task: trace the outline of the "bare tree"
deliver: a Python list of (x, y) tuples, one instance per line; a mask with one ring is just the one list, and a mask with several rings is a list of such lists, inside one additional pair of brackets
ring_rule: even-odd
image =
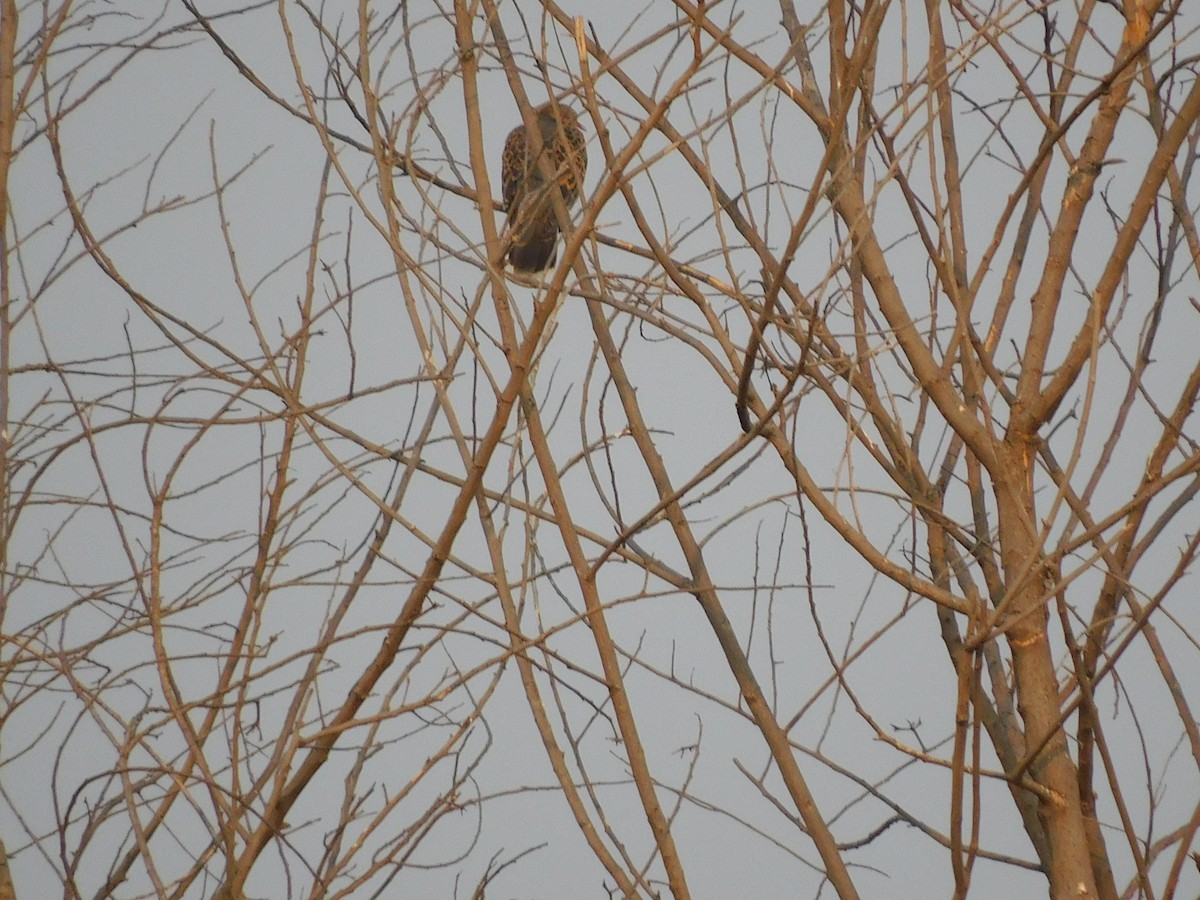
[[(0, 597), (3, 691), (0, 896), (724, 896), (1177, 897), (1197, 893), (1200, 739), (1192, 696), (1200, 674), (1194, 582), (1200, 455), (1193, 412), (1200, 389), (1195, 164), (1200, 135), (1199, 39), (1182, 2), (978, 3), (693, 3), (591, 4), (584, 19), (548, 0), (373, 4), (167, 2), (156, 14), (90, 3), (0, 3), (0, 455)], [(504, 136), (523, 123), (527, 196), (540, 184), (544, 234), (560, 233), (553, 265), (530, 278), (505, 266), (514, 231), (499, 198)], [(574, 114), (587, 135), (587, 162), (554, 148)], [(580, 206), (546, 183), (584, 183)]]

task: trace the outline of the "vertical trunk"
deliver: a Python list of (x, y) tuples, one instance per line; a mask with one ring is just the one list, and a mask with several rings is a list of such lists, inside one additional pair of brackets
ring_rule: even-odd
[(1039, 539), (1032, 487), (1033, 441), (1023, 441), (1015, 446), (1010, 438), (1007, 471), (1010, 477), (997, 485), (996, 494), (1001, 551), (1005, 580), (1007, 613), (999, 620), (1010, 647), (1020, 715), (1025, 725), (1027, 747), (1034, 758), (1027, 763), (1026, 772), (1040, 787), (1037, 809), (1050, 845), (1050, 897), (1055, 898), (1094, 898), (1098, 896), (1090, 863), (1088, 835), (1080, 801), (1076, 768), (1068, 750), (1065, 731), (1060, 722), (1059, 683), (1049, 636), (1045, 562)]

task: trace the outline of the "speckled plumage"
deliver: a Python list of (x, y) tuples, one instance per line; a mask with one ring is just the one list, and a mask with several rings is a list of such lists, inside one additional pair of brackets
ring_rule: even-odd
[[(514, 270), (520, 273), (538, 273), (555, 264), (559, 226), (553, 199), (526, 128), (522, 124), (511, 131), (506, 140), (502, 160), (502, 189), (511, 235), (508, 259)], [(577, 122), (577, 115), (569, 108), (550, 101), (535, 110), (543, 156), (553, 169), (563, 202), (569, 208), (578, 198), (586, 167), (587, 157), (584, 135)]]

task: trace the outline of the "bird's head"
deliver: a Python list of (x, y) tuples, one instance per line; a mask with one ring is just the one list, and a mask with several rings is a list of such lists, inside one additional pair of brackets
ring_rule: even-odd
[(569, 107), (551, 101), (537, 108), (536, 113), (540, 137), (545, 143), (557, 138), (559, 134), (567, 134), (571, 130), (579, 127), (577, 113)]

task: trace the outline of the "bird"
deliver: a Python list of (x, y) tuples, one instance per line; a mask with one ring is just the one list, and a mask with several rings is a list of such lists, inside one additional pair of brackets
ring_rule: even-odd
[(507, 257), (515, 273), (536, 274), (555, 264), (560, 229), (552, 191), (548, 189), (547, 169), (553, 172), (553, 183), (557, 185), (564, 205), (568, 209), (577, 201), (587, 162), (586, 141), (576, 113), (568, 107), (551, 101), (538, 107), (534, 113), (541, 145), (541, 158), (535, 155), (537, 151), (524, 123), (512, 129), (505, 142), (502, 159), (502, 192), (511, 237)]

